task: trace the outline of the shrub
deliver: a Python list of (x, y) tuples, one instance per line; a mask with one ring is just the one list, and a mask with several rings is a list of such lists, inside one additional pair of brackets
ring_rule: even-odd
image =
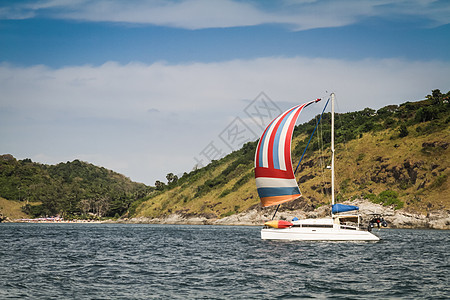
[(398, 193), (394, 191), (388, 190), (387, 190), (380, 193), (373, 202), (381, 204), (384, 206), (394, 206), (394, 209), (399, 209), (403, 207), (404, 203), (400, 200), (398, 198)]
[(368, 193), (370, 194), (366, 194), (365, 193), (364, 198), (369, 200), (374, 203), (377, 203), (375, 202), (376, 200), (376, 195), (372, 193)]
[(399, 137), (406, 137), (409, 133), (405, 124), (402, 124), (399, 129)]
[(228, 212), (221, 214), (220, 217), (223, 217), (221, 218), (226, 217), (233, 215), (234, 213), (235, 215), (235, 211), (228, 211)]
[(219, 198), (222, 198), (231, 193), (231, 189), (225, 189), (219, 196)]

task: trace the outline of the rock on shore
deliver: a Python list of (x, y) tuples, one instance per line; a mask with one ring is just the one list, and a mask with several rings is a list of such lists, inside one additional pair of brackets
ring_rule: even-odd
[[(393, 228), (414, 228), (443, 229), (450, 229), (450, 211), (446, 210), (431, 211), (426, 215), (416, 213), (401, 209), (397, 210), (372, 203), (366, 200), (356, 200), (344, 204), (356, 205), (360, 207), (360, 214), (365, 224), (371, 219), (370, 214), (381, 214), (388, 223), (388, 227)], [(148, 218), (142, 217), (123, 220), (117, 222), (130, 223), (163, 224), (209, 225), (247, 225), (260, 226), (266, 221), (271, 219), (274, 212), (274, 208), (263, 208), (258, 207), (248, 211), (222, 218), (211, 218), (207, 215), (183, 215), (175, 213), (166, 217), (158, 218)], [(320, 207), (312, 211), (307, 212), (300, 210), (287, 211), (282, 210), (277, 213), (277, 219), (291, 220), (295, 217), (302, 218), (318, 218), (330, 215), (330, 205)]]

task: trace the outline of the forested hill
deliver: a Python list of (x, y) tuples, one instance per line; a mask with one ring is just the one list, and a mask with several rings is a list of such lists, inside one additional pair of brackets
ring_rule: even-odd
[[(450, 210), (450, 190), (448, 178), (450, 174), (450, 132), (449, 128), (450, 114), (449, 93), (443, 94), (438, 90), (434, 90), (425, 100), (384, 107), (376, 111), (369, 108), (359, 111), (336, 115), (336, 184), (338, 201), (364, 198), (380, 204), (422, 213), (433, 210)], [(211, 162), (208, 166), (194, 171), (179, 178), (172, 178), (168, 184), (158, 182), (157, 190), (152, 193), (151, 198), (140, 205), (134, 215), (138, 217), (158, 218), (174, 214), (184, 217), (200, 216), (210, 219), (219, 218), (246, 211), (259, 205), (254, 178), (253, 164), (256, 142), (251, 142), (220, 160)], [(330, 174), (326, 167), (330, 162), (330, 113), (325, 114), (316, 135), (324, 136), (321, 143), (314, 139), (308, 150), (302, 163), (297, 178), (303, 197), (295, 201), (282, 205), (282, 209), (303, 209), (310, 210), (330, 202)], [(316, 123), (316, 118), (295, 128), (292, 144), (294, 165), (298, 162)]]
[(127, 212), (132, 203), (145, 197), (152, 189), (145, 185), (134, 182), (122, 175), (101, 167), (77, 160), (70, 162), (53, 165), (47, 165), (33, 162), (29, 159), (17, 160), (10, 154), (0, 155), (0, 197), (22, 203), (22, 211), (33, 217), (42, 216), (54, 216), (58, 215), (68, 218), (79, 217), (77, 218), (107, 217), (121, 216)]

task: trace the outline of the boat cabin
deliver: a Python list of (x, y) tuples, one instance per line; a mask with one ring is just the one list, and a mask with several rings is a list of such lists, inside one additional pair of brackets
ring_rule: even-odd
[(342, 229), (348, 229), (359, 228), (361, 223), (361, 219), (359, 215), (353, 214), (351, 215), (336, 215), (334, 216), (334, 220), (335, 224), (340, 225)]
[(345, 215), (334, 215), (333, 218), (304, 219), (298, 220), (292, 222), (293, 227), (305, 227), (326, 228), (334, 228), (347, 229), (351, 229), (355, 230), (360, 227), (361, 219), (359, 215), (352, 214), (352, 215), (347, 214)]

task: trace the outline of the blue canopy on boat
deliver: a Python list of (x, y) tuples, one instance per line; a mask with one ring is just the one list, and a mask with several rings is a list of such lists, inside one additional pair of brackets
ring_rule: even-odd
[(333, 214), (337, 213), (350, 211), (355, 210), (359, 210), (359, 207), (357, 206), (350, 205), (338, 204), (334, 204), (332, 207), (332, 212)]

